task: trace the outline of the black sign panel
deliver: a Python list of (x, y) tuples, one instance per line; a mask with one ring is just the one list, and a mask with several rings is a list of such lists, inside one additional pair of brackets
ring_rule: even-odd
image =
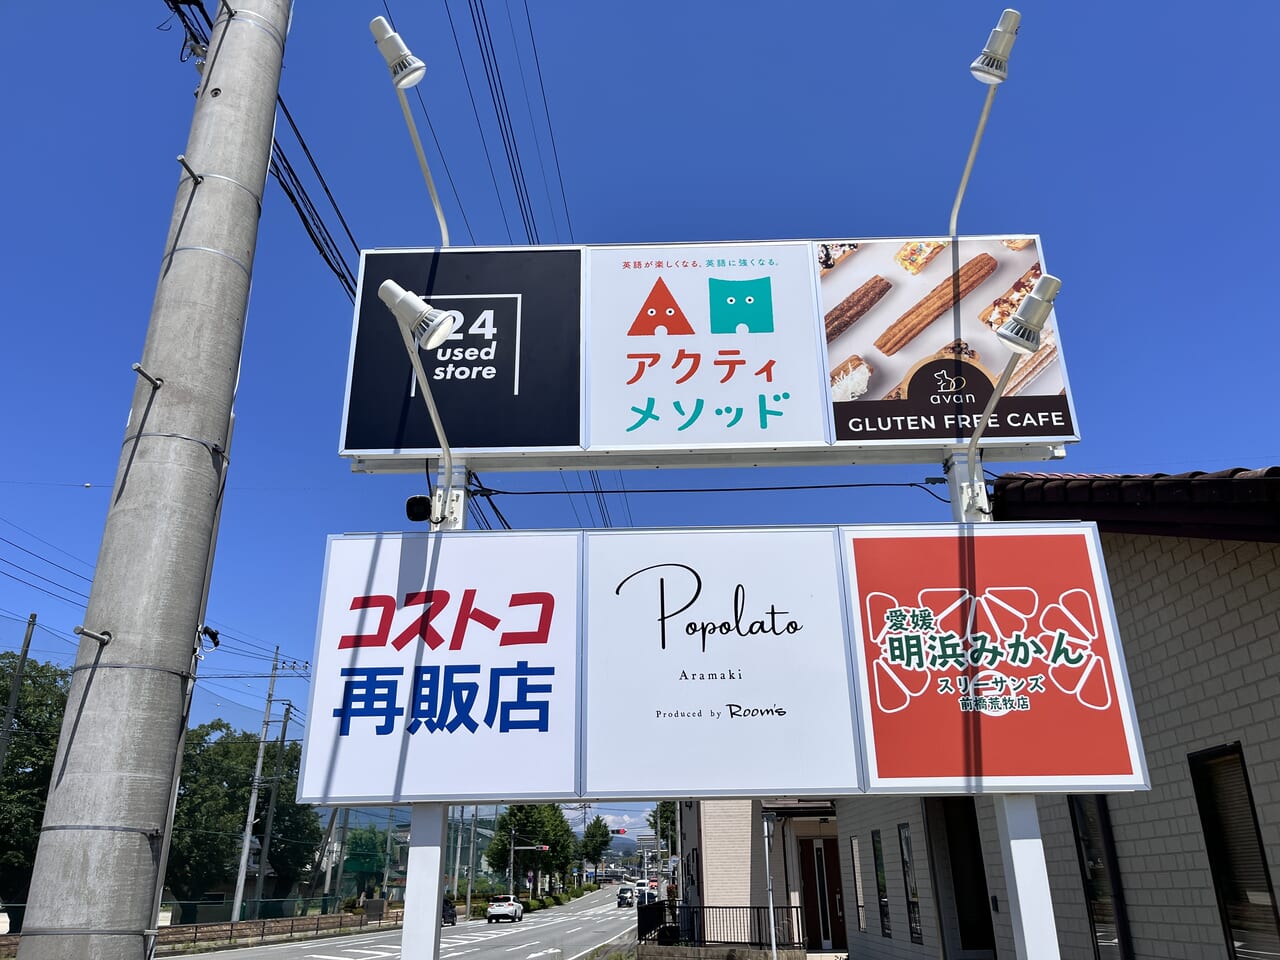
[(450, 445), (454, 450), (580, 447), (582, 252), (578, 249), (541, 248), (492, 250), (470, 249), (364, 251), (341, 453), (351, 455), (439, 448), (394, 316), (377, 296), (380, 284), (390, 278), (439, 309), (456, 312), (463, 320), (455, 335), (436, 350), (419, 352)]

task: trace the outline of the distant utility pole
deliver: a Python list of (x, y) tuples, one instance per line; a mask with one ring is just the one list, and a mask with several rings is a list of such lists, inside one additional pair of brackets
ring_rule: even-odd
[(342, 912), (342, 887), (344, 876), (347, 847), (349, 822), (351, 808), (346, 806), (342, 810), (341, 833), (341, 842), (337, 859), (337, 870), (333, 891), (338, 901), (338, 913)]
[(476, 866), (475, 851), (475, 842), (478, 814), (478, 805), (473, 807), (470, 830), (470, 839), (468, 853), (468, 885), (466, 903), (466, 917), (469, 921), (471, 916), (472, 896)]
[[(267, 734), (269, 728), (274, 688), (279, 660), (279, 647), (276, 646), (273, 656), (273, 661), (256, 760), (242, 841), (237, 879), (234, 892), (231, 918), (233, 922), (240, 920), (252, 834), (252, 828), (255, 817)], [(260, 851), (258, 873), (262, 872), (265, 852)]]
[(255, 898), (254, 919), (260, 918), (266, 870), (268, 865), (274, 815), (282, 771), (283, 754), (292, 705), (286, 701), (276, 753), (274, 769), (266, 819), (264, 825), (263, 837), (255, 886)]
[(381, 896), (383, 900), (389, 900), (388, 892), (391, 864), (391, 858), (393, 839), (394, 815), (394, 808), (388, 808), (388, 815), (387, 836), (385, 850), (384, 866)]
[(462, 828), (465, 815), (465, 805), (458, 808), (458, 817), (456, 831), (456, 849), (453, 876), (453, 885), (452, 896), (455, 901), (458, 896), (459, 890), (458, 886), (461, 867), (462, 835)]
[[(66, 707), (34, 868), (19, 956), (23, 960), (137, 960), (144, 956), (152, 912), (158, 841), (165, 834), (177, 740), (167, 734), (180, 719), (218, 506), (229, 461), (228, 440), (263, 193), (267, 174), (290, 0), (238, 0), (234, 7), (220, 2), (201, 76), (164, 252), (149, 327), (140, 361)], [(76, 889), (93, 891), (93, 896), (67, 897)], [(125, 371), (103, 370), (104, 378), (123, 376)]]
[(33, 611), (29, 616), (19, 657), (11, 680), (8, 703), (4, 719), (3, 728), (0, 728), (0, 779), (3, 775), (3, 767), (11, 737), (11, 730), (21, 687), (21, 681), (37, 616)]

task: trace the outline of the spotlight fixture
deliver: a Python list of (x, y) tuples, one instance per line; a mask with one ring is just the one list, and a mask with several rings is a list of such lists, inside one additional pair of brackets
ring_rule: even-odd
[(1039, 349), (1041, 332), (1052, 308), (1052, 304), (1061, 287), (1060, 278), (1045, 274), (1038, 278), (1032, 290), (1025, 298), (1015, 313), (997, 332), (997, 337), (1016, 354), (1027, 355), (1034, 353)]
[(419, 349), (429, 351), (443, 344), (462, 323), (462, 319), (456, 312), (444, 311), (433, 307), (416, 294), (403, 288), (393, 280), (386, 280), (379, 286), (378, 296), (388, 307)]
[(973, 62), (970, 67), (971, 74), (982, 83), (993, 85), (999, 84), (1006, 80), (1008, 75), (1008, 58), (1018, 32), (1020, 21), (1020, 13), (1012, 9), (1004, 9), (996, 28), (992, 31), (982, 52)]
[(380, 16), (373, 19), (370, 24), (370, 29), (375, 39), (379, 51), (387, 62), (395, 86), (401, 90), (412, 88), (420, 82), (425, 74), (426, 66), (420, 59), (413, 55), (401, 38), (391, 27), (386, 18)]

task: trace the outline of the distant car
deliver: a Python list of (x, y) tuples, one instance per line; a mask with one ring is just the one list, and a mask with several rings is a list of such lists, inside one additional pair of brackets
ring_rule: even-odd
[(622, 886), (618, 889), (617, 896), (617, 907), (629, 907), (635, 905), (635, 890), (630, 886)]
[(441, 924), (453, 926), (457, 924), (457, 914), (456, 907), (452, 900), (446, 897), (442, 901)]
[(487, 922), (491, 923), (504, 919), (516, 922), (523, 920), (523, 907), (516, 897), (509, 895), (500, 895), (492, 897), (486, 912)]

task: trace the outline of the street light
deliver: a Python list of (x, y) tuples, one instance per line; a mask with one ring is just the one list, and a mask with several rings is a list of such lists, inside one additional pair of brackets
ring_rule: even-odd
[[(435, 529), (449, 519), (454, 477), (452, 452), (420, 357), (420, 350), (432, 350), (446, 341), (462, 323), (462, 317), (455, 312), (438, 310), (393, 280), (388, 279), (379, 286), (378, 296), (394, 315), (420, 391), (441, 448), (443, 483), (438, 513), (433, 507), (428, 518)], [(412, 505), (417, 498), (412, 498), (406, 506), (411, 519), (422, 519)]]
[(1007, 8), (1002, 14), (996, 28), (992, 31), (982, 53), (971, 63), (970, 72), (975, 78), (989, 87), (951, 213), (948, 236), (957, 236), (957, 224), (959, 211), (985, 127), (997, 87), (1007, 78), (1008, 60), (1020, 23), (1020, 12)]
[(370, 21), (370, 28), (380, 52), (386, 61), (400, 102), (416, 153), (440, 227), (442, 248), (449, 245), (448, 231), (443, 211), (425, 156), (420, 139), (404, 90), (415, 86), (422, 80), (426, 69), (424, 63), (410, 52), (407, 46), (384, 17), (379, 16)]

